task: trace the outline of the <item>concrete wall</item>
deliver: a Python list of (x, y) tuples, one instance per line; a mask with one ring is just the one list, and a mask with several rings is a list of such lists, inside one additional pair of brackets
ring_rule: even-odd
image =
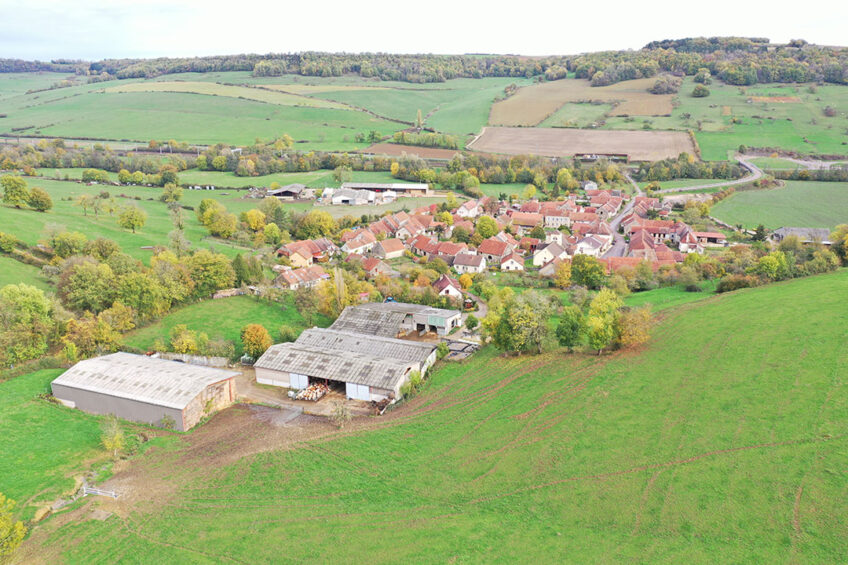
[(257, 383), (261, 384), (290, 388), (290, 380), (289, 373), (265, 368), (256, 368), (255, 372)]
[(183, 422), (183, 413), (180, 409), (171, 408), (79, 389), (53, 384), (53, 395), (64, 403), (84, 411), (96, 414), (112, 414), (122, 419), (154, 425), (161, 425), (163, 416), (168, 416), (173, 420), (175, 429), (186, 432)]
[(208, 386), (189, 403), (183, 411), (183, 429), (188, 430), (195, 426), (203, 416), (208, 415), (214, 412), (230, 406), (235, 398), (235, 386), (234, 379), (229, 379)]

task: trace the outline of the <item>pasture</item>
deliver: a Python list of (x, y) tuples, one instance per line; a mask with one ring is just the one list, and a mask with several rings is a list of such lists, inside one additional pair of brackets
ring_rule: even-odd
[[(686, 188), (723, 182), (727, 179), (690, 179), (674, 179), (666, 181), (659, 181), (660, 189), (671, 189)], [(640, 188), (645, 189), (651, 182), (649, 181), (637, 182)], [(713, 188), (704, 190), (704, 192), (714, 192), (718, 189)]]
[(763, 190), (739, 191), (714, 206), (710, 214), (732, 225), (741, 224), (748, 229), (752, 229), (761, 223), (767, 228), (775, 229), (783, 226), (833, 228), (837, 225), (848, 222), (848, 183), (799, 181), (785, 181), (785, 187)]
[(805, 167), (791, 160), (777, 157), (756, 157), (749, 160), (758, 167), (765, 169), (784, 170), (793, 170)]
[(551, 125), (558, 125), (569, 118), (570, 103), (582, 103), (599, 102), (612, 105), (609, 115), (622, 116), (636, 115), (641, 116), (668, 115), (672, 113), (672, 95), (651, 95), (647, 90), (657, 79), (642, 79), (626, 81), (603, 87), (592, 87), (587, 79), (563, 79), (554, 81), (538, 83), (521, 89), (514, 95), (492, 105), (489, 121), (490, 125), (505, 126), (536, 126), (551, 118), (559, 122)]
[[(52, 197), (54, 206), (49, 212), (41, 213), (31, 210), (0, 206), (0, 224), (5, 232), (11, 233), (29, 245), (34, 245), (45, 239), (48, 230), (58, 226), (83, 233), (90, 239), (105, 237), (116, 241), (124, 252), (147, 263), (153, 251), (142, 247), (161, 245), (167, 245), (169, 232), (174, 229), (169, 212), (165, 204), (158, 200), (162, 189), (149, 187), (116, 187), (109, 185), (88, 185), (80, 183), (27, 178), (30, 187), (37, 186), (44, 188)], [(115, 197), (117, 206), (136, 205), (148, 214), (146, 225), (135, 233), (117, 226), (117, 214), (100, 213), (95, 216), (90, 210), (87, 215), (75, 202), (81, 194), (99, 195), (103, 190)], [(191, 211), (185, 211), (185, 236), (198, 248), (211, 248), (232, 257), (237, 253), (249, 251), (234, 246), (228, 242), (209, 237), (206, 229), (200, 225)], [(242, 200), (232, 193), (228, 198), (216, 193), (201, 191), (185, 191), (183, 204), (196, 206), (203, 197), (213, 197), (221, 201), (231, 212), (238, 213), (258, 206), (258, 200)]]
[[(715, 81), (708, 87), (712, 93), (708, 97), (698, 98), (690, 96), (695, 84), (691, 77), (686, 77), (676, 98), (678, 103), (669, 117), (633, 118), (610, 117), (604, 127), (608, 129), (634, 129), (647, 125), (654, 129), (694, 130), (704, 160), (716, 161), (728, 159), (728, 154), (742, 145), (753, 147), (772, 147), (804, 153), (837, 154), (848, 154), (848, 112), (848, 88), (836, 85), (759, 85), (747, 88), (728, 85)], [(835, 107), (839, 112), (833, 117), (824, 116), (825, 106)], [(778, 97), (796, 97), (800, 102), (790, 103), (780, 102)]]
[(7, 256), (0, 255), (0, 287), (11, 284), (25, 283), (43, 290), (47, 292), (53, 289), (38, 267), (20, 262)]
[[(125, 499), (94, 501), (62, 520), (48, 520), (29, 537), (19, 557), (25, 562), (103, 563), (126, 560), (205, 563), (240, 562), (374, 562), (713, 562), (718, 554), (726, 561), (835, 563), (848, 552), (848, 518), (844, 505), (848, 410), (841, 377), (844, 371), (843, 336), (827, 322), (848, 314), (845, 298), (848, 270), (745, 290), (669, 310), (642, 350), (603, 356), (560, 353), (504, 358), (489, 347), (464, 363), (442, 364), (418, 397), (381, 418), (364, 418), (340, 432), (318, 425), (309, 440), (276, 439), (287, 432), (261, 419), (263, 412), (238, 406), (218, 415), (170, 449), (149, 450), (105, 485), (126, 490)], [(104, 521), (80, 520), (93, 505), (118, 513)]]
[(488, 127), (467, 147), (475, 151), (514, 155), (531, 154), (555, 157), (569, 157), (576, 154), (613, 153), (621, 153), (628, 154), (631, 160), (643, 161), (653, 161), (677, 156), (682, 152), (695, 153), (692, 142), (687, 133), (672, 131), (616, 131), (549, 128)]
[[(159, 320), (147, 326), (133, 331), (126, 335), (124, 341), (125, 345), (142, 350), (151, 350), (157, 337), (167, 343), (171, 331), (176, 325), (185, 324), (189, 329), (207, 333), (210, 339), (221, 338), (232, 341), (236, 346), (236, 353), (240, 356), (242, 352), (241, 331), (244, 326), (254, 323), (264, 326), (269, 332), (276, 343), (279, 339), (279, 330), (282, 325), (288, 325), (299, 331), (306, 328), (307, 324), (295, 308), (291, 295), (284, 305), (270, 302), (249, 296), (237, 296), (213, 300), (207, 300), (174, 309)], [(325, 328), (330, 323), (322, 315), (316, 315), (316, 323)]]
[(74, 476), (84, 474), (84, 462), (108, 459), (100, 444), (100, 426), (97, 418), (39, 399), (37, 395), (50, 392), (49, 382), (63, 372), (62, 368), (39, 371), (0, 382), (0, 454), (0, 492), (18, 501), (18, 510), (28, 517), (34, 513), (36, 506), (52, 503), (57, 497), (74, 489)]

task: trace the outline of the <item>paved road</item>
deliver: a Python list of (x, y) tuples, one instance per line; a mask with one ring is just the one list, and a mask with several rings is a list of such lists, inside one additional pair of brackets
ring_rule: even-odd
[(626, 252), (626, 243), (623, 235), (618, 233), (619, 227), (623, 218), (631, 212), (635, 204), (635, 196), (644, 196), (644, 193), (635, 181), (625, 172), (625, 176), (634, 188), (635, 194), (622, 209), (619, 214), (609, 221), (609, 224), (612, 229), (614, 239), (613, 244), (607, 252), (602, 256), (603, 258), (614, 257), (623, 257)]
[(749, 171), (748, 175), (736, 180), (677, 188), (663, 189), (654, 192), (660, 194), (680, 192), (687, 192), (720, 187), (727, 187), (755, 181), (763, 176), (763, 171), (755, 165), (741, 156), (737, 154), (735, 158), (741, 166)]

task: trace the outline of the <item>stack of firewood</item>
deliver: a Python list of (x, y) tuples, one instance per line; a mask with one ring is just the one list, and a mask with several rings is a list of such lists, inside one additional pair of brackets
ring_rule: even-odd
[(302, 400), (317, 401), (329, 392), (329, 386), (322, 383), (315, 383), (300, 391), (296, 396), (296, 400)]

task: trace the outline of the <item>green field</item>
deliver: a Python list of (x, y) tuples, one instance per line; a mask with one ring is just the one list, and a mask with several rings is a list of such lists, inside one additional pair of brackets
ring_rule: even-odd
[[(231, 172), (202, 171), (195, 169), (190, 169), (179, 174), (180, 183), (186, 184), (211, 185), (221, 187), (241, 187), (256, 186), (268, 187), (273, 182), (277, 182), (283, 185), (295, 183), (300, 183), (312, 188), (338, 187), (339, 183), (333, 178), (333, 171), (321, 170), (298, 173), (277, 173), (263, 176), (249, 177), (240, 177)], [(381, 183), (404, 182), (392, 177), (389, 172), (352, 171), (351, 174), (353, 182), (377, 182)]]
[[(210, 339), (223, 338), (234, 342), (239, 356), (242, 350), (240, 338), (242, 327), (252, 323), (261, 324), (269, 331), (274, 341), (279, 340), (279, 330), (282, 325), (287, 325), (299, 330), (304, 329), (306, 325), (301, 314), (295, 309), (292, 299), (284, 305), (272, 303), (247, 296), (237, 296), (215, 300), (208, 300), (175, 309), (153, 324), (127, 334), (124, 341), (125, 345), (144, 350), (151, 349), (155, 340), (160, 337), (167, 343), (171, 329), (176, 325), (184, 324), (190, 329), (207, 333)], [(325, 327), (330, 323), (319, 315), (316, 323)]]
[[(660, 189), (674, 189), (718, 183), (725, 181), (727, 179), (675, 179), (667, 181), (660, 181)], [(643, 190), (650, 182), (646, 181), (637, 183)], [(703, 192), (713, 192), (713, 189), (707, 189)]]
[[(845, 116), (824, 117), (823, 110), (827, 105), (840, 109), (848, 108), (848, 88), (835, 85), (816, 86), (816, 93), (808, 92), (808, 85), (761, 85), (745, 88), (714, 82), (708, 87), (712, 94), (704, 99), (690, 96), (695, 84), (691, 77), (686, 77), (677, 97), (679, 103), (669, 117), (635, 118), (608, 118), (605, 128), (620, 129), (640, 129), (646, 121), (654, 129), (693, 129), (704, 160), (726, 161), (729, 152), (735, 151), (742, 144), (753, 147), (773, 147), (805, 153), (848, 154), (846, 126)], [(771, 96), (797, 97), (800, 101), (787, 103), (765, 102), (747, 102), (753, 96)], [(731, 123), (735, 117), (740, 123)]]
[(26, 508), (30, 503), (43, 502), (51, 503), (56, 497), (74, 488), (73, 475), (82, 474), (85, 469), (79, 467), (83, 462), (96, 458), (106, 458), (100, 444), (100, 426), (97, 418), (36, 398), (40, 394), (50, 392), (49, 383), (64, 370), (48, 369), (0, 382), (0, 454), (0, 492), (18, 501), (20, 510), (30, 515), (34, 508)]
[(710, 280), (700, 283), (701, 292), (687, 292), (684, 287), (680, 286), (664, 287), (647, 291), (632, 293), (624, 299), (626, 305), (632, 307), (639, 307), (650, 304), (652, 312), (657, 312), (674, 307), (708, 298), (712, 296), (717, 284), (717, 280)]
[(753, 163), (753, 164), (761, 168), (768, 169), (776, 169), (778, 170), (787, 169), (791, 170), (798, 169), (803, 167), (797, 163), (787, 159), (772, 157), (756, 157), (749, 160)]
[(848, 183), (797, 181), (787, 181), (784, 187), (766, 190), (744, 191), (739, 192), (713, 206), (711, 215), (732, 225), (741, 224), (746, 228), (754, 228), (761, 223), (767, 228), (774, 229), (784, 226), (801, 227), (819, 227), (832, 228), (839, 224), (848, 222)]
[(52, 287), (41, 273), (39, 268), (31, 265), (25, 264), (6, 256), (0, 256), (0, 287), (10, 284), (26, 283), (46, 291), (51, 291)]
[[(27, 178), (29, 186), (40, 186), (49, 192), (54, 202), (54, 208), (46, 213), (0, 206), (0, 224), (5, 232), (13, 234), (29, 245), (33, 245), (44, 239), (47, 227), (58, 225), (72, 231), (82, 232), (90, 239), (104, 237), (115, 240), (124, 252), (136, 258), (147, 261), (151, 255), (151, 250), (141, 248), (146, 246), (167, 245), (167, 235), (173, 227), (166, 205), (158, 200), (162, 189), (143, 187), (116, 187), (108, 185), (86, 185), (80, 183)], [(102, 213), (96, 218), (91, 211), (85, 216), (81, 207), (75, 206), (75, 199), (83, 193), (97, 194), (105, 190), (115, 196), (119, 206), (134, 204), (148, 212), (147, 224), (135, 234), (118, 226), (115, 216)], [(198, 222), (192, 212), (186, 210), (185, 235), (198, 248), (213, 248), (217, 251), (231, 256), (246, 251), (221, 240), (208, 238), (208, 233)], [(257, 207), (258, 201), (240, 199), (244, 194), (231, 194), (228, 198), (217, 192), (213, 196), (222, 201), (229, 210), (236, 213)], [(203, 197), (210, 197), (210, 191), (185, 191), (183, 203), (187, 205), (197, 205)], [(120, 198), (120, 193), (132, 198)]]
[(827, 322), (847, 315), (848, 270), (744, 291), (686, 306), (667, 316), (643, 351), (602, 357), (558, 354), (513, 358), (498, 358), (490, 347), (465, 364), (449, 364), (438, 370), (422, 396), (396, 414), (293, 448), (255, 453), (222, 467), (215, 463), (220, 454), (257, 439), (231, 430), (232, 438), (213, 453), (191, 448), (189, 435), (184, 450), (150, 451), (135, 462), (153, 476), (159, 489), (141, 498), (127, 518), (49, 523), (29, 541), (30, 556), (49, 551), (53, 559), (72, 563), (141, 562), (458, 562), (678, 562), (838, 563), (848, 551), (848, 518), (843, 501), (848, 483), (848, 399), (844, 392), (843, 334)]

